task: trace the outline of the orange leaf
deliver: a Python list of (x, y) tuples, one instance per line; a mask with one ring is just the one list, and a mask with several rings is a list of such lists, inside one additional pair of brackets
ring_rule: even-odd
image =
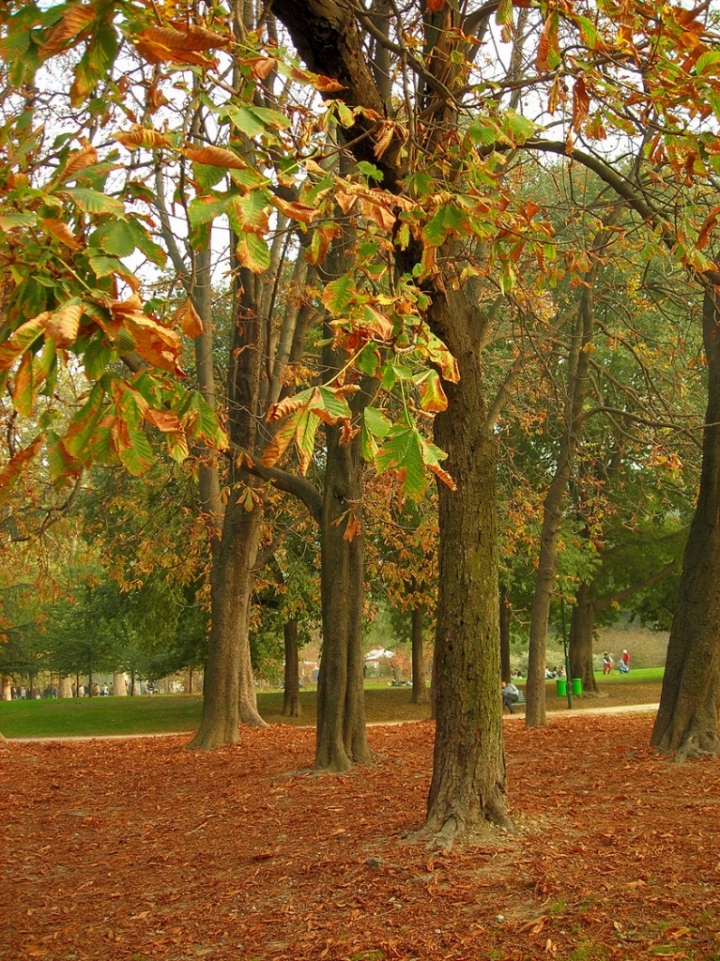
[(320, 215), (320, 211), (313, 207), (293, 201), (286, 201), (278, 197), (273, 197), (272, 201), (275, 207), (290, 218), (304, 224), (309, 224)]
[(445, 4), (445, 0), (427, 0), (427, 7), (429, 11), (433, 13), (442, 10)]
[(582, 124), (588, 115), (589, 111), (590, 101), (582, 75), (576, 79), (573, 89), (573, 98), (572, 127), (574, 131), (579, 132)]
[(75, 341), (83, 313), (83, 307), (79, 304), (67, 304), (53, 313), (47, 325), (48, 336), (60, 347), (66, 347)]
[(98, 161), (98, 155), (96, 150), (91, 144), (85, 144), (82, 148), (70, 154), (66, 165), (61, 174), (61, 179), (66, 180), (73, 179), (77, 173), (86, 168), (95, 165)]
[(215, 166), (230, 169), (244, 170), (247, 166), (238, 155), (231, 151), (218, 147), (210, 146), (201, 148), (188, 147), (183, 150), (184, 155), (193, 161), (204, 165)]
[(161, 46), (174, 53), (205, 51), (227, 46), (230, 38), (198, 26), (182, 24), (182, 30), (169, 27), (150, 27), (143, 30), (137, 35), (141, 41), (156, 45)]
[(68, 41), (78, 36), (97, 16), (97, 10), (94, 5), (77, 3), (68, 8), (61, 19), (50, 31), (46, 41), (39, 51), (40, 57), (44, 59), (51, 57), (61, 50)]
[(113, 135), (113, 138), (129, 149), (133, 149), (139, 147), (144, 147), (149, 149), (167, 146), (171, 146), (172, 142), (168, 137), (153, 129), (134, 124), (129, 131), (120, 132)]
[(44, 435), (40, 435), (33, 440), (28, 446), (13, 456), (9, 462), (0, 472), (0, 503), (4, 500), (7, 494), (17, 479), (26, 463), (32, 459), (40, 448), (44, 439)]
[(183, 333), (193, 340), (204, 332), (204, 328), (203, 323), (192, 301), (188, 299), (184, 304), (176, 313), (174, 318), (176, 323), (180, 323)]
[(182, 426), (177, 416), (173, 412), (148, 409), (144, 413), (145, 419), (165, 433), (182, 432)]
[(45, 218), (42, 222), (46, 229), (65, 245), (72, 250), (76, 251), (83, 248), (84, 243), (75, 236), (65, 222), (52, 218)]

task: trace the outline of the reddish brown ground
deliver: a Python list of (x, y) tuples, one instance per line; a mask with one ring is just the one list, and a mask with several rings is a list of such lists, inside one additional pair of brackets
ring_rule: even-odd
[(313, 731), (278, 727), (243, 733), (242, 744), (207, 755), (182, 752), (183, 738), (0, 745), (0, 958), (95, 959), (102, 961), (159, 959), (385, 961), (465, 961), (552, 958), (580, 961), (635, 958), (720, 959), (720, 857), (717, 847), (720, 765), (709, 761), (676, 766), (648, 750), (651, 720), (648, 716), (553, 717), (549, 729), (526, 731), (520, 718), (506, 722), (510, 799), (520, 833), (443, 855), (401, 840), (422, 818), (431, 764), (432, 724), (425, 722), (369, 730), (378, 765), (342, 776), (316, 777), (298, 771), (312, 757)]

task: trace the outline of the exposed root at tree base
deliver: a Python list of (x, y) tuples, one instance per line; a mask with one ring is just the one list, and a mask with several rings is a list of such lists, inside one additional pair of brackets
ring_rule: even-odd
[(514, 824), (507, 817), (502, 824), (484, 820), (469, 825), (459, 822), (456, 817), (450, 815), (438, 829), (434, 824), (427, 824), (410, 834), (406, 840), (410, 843), (424, 843), (428, 849), (435, 849), (449, 853), (455, 845), (466, 847), (507, 843), (508, 835), (515, 833)]
[(674, 759), (675, 763), (682, 764), (686, 759), (699, 760), (710, 757), (717, 758), (720, 754), (720, 740), (716, 732), (709, 731), (696, 732), (687, 736), (679, 747)]

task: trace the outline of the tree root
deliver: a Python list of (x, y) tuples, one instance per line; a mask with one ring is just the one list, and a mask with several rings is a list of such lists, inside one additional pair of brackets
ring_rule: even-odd
[(712, 731), (696, 732), (688, 735), (680, 746), (673, 761), (679, 764), (684, 763), (686, 759), (699, 760), (709, 757), (716, 758), (720, 755), (720, 739), (716, 733)]

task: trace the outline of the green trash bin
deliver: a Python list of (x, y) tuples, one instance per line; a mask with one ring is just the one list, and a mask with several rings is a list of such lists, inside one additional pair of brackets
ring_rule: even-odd
[(565, 678), (556, 678), (557, 695), (564, 698), (567, 694), (567, 683)]
[(578, 696), (582, 696), (582, 678), (572, 678), (572, 689), (573, 695)]

